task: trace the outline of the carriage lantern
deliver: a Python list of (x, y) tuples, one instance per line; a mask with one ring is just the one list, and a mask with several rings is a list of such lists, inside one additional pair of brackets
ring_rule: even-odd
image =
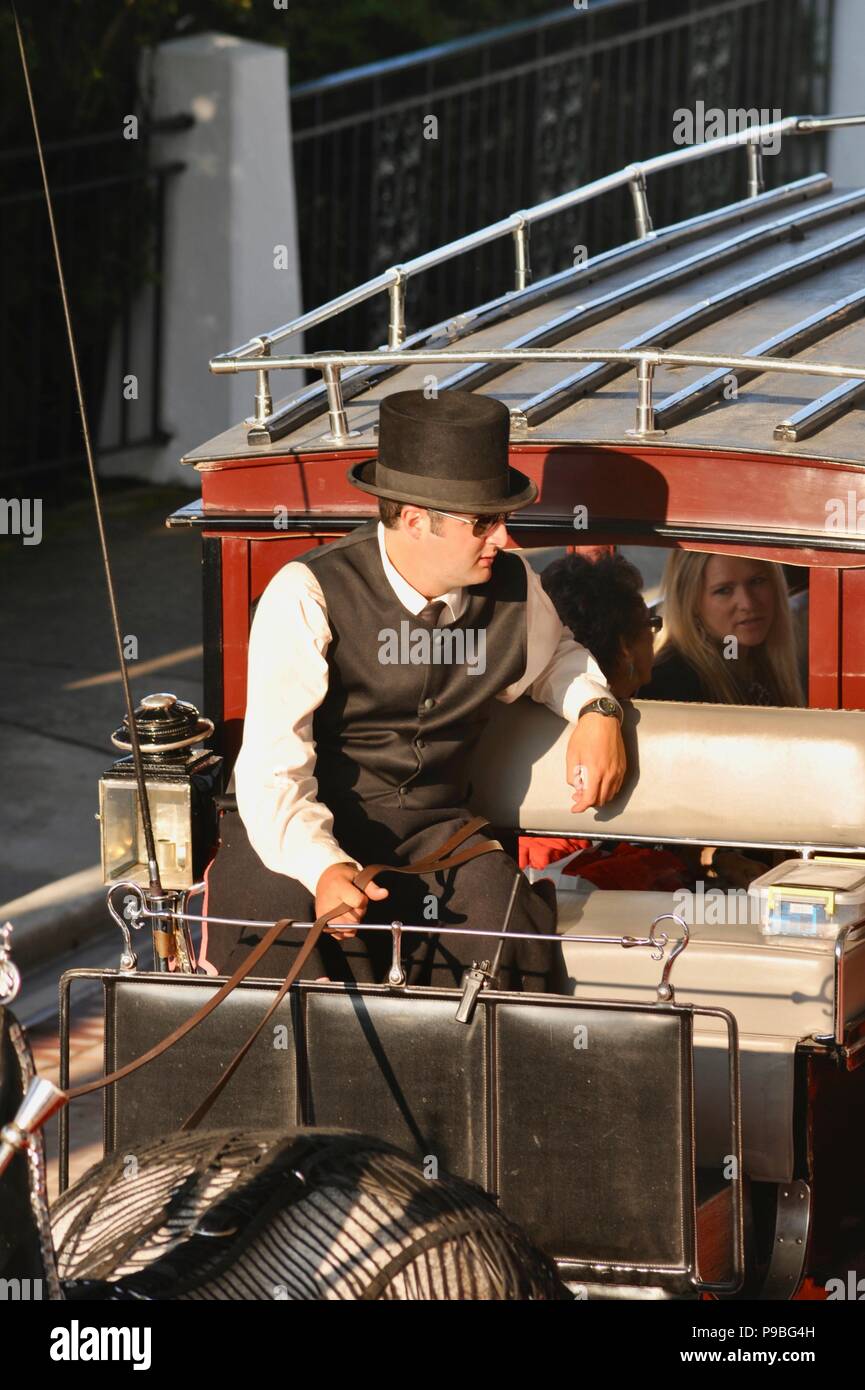
[[(217, 839), (213, 796), (219, 789), (223, 759), (201, 746), (213, 731), (213, 722), (201, 716), (195, 706), (167, 692), (145, 696), (133, 712), (142, 754), (146, 788), (151, 811), (161, 883), (166, 890), (186, 890), (200, 878)], [(103, 878), (106, 884), (132, 880), (146, 887), (148, 878), (143, 826), (132, 756), (118, 759), (99, 782), (99, 813)], [(132, 750), (127, 719), (111, 736), (112, 743), (121, 750)]]

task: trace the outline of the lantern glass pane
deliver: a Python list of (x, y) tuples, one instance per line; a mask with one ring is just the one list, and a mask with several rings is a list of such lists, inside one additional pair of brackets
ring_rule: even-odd
[[(106, 883), (129, 879), (146, 886), (149, 880), (142, 822), (135, 782), (104, 777), (100, 783), (100, 802), (103, 876)], [(156, 782), (146, 781), (161, 880), (164, 888), (183, 888), (193, 884), (191, 795), (188, 782)]]

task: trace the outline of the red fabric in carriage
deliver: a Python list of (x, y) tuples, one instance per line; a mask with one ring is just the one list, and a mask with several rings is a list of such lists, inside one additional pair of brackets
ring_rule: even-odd
[(671, 892), (688, 885), (691, 875), (683, 861), (670, 851), (649, 846), (618, 842), (611, 846), (592, 849), (590, 840), (565, 837), (518, 837), (519, 867), (541, 869), (576, 851), (583, 850), (562, 871), (563, 876), (578, 876), (603, 889)]

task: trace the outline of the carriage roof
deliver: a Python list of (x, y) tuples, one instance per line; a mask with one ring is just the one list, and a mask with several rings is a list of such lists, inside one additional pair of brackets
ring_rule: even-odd
[[(493, 394), (512, 410), (511, 444), (606, 446), (619, 450), (658, 444), (665, 450), (827, 461), (865, 467), (856, 407), (865, 389), (865, 189), (840, 190), (822, 173), (764, 190), (759, 139), (799, 134), (865, 118), (790, 118), (648, 160), (520, 213), (397, 268), (210, 362), (213, 372), (253, 371), (258, 388), (255, 416), (187, 454), (183, 462), (200, 466), (216, 461), (375, 450), (379, 401), (388, 392), (426, 386), (433, 373), (437, 390), (461, 388)], [(406, 336), (405, 323), (413, 276), (503, 236), (514, 239), (515, 288), (452, 319)], [(638, 233), (633, 240), (531, 284), (529, 232), (535, 223), (617, 188), (631, 191)], [(748, 169), (748, 197), (658, 230), (651, 227), (649, 176), (678, 164), (735, 148)], [(378, 293), (390, 297), (389, 343), (368, 353), (280, 354), (280, 344)], [(273, 406), (269, 395), (278, 368), (316, 366), (326, 379)]]

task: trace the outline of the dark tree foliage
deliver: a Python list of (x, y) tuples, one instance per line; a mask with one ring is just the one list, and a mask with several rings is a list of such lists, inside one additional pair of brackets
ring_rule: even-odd
[[(140, 55), (145, 47), (179, 35), (216, 30), (271, 44), (285, 43), (289, 46), (292, 80), (298, 82), (477, 32), (496, 25), (549, 12), (556, 8), (555, 0), (446, 0), (250, 0), (59, 0), (18, 0), (18, 12), (32, 40), (29, 55), (47, 138), (105, 128), (131, 107)], [(19, 142), (28, 132), (17, 52), (9, 9), (0, 8), (0, 149)]]

